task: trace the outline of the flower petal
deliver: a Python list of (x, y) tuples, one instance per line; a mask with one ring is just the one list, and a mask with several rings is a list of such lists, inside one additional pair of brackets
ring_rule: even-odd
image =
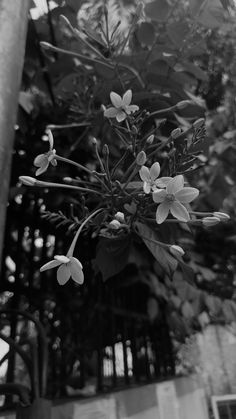
[(123, 104), (123, 102), (121, 96), (116, 93), (112, 91), (110, 94), (110, 99), (115, 108), (120, 108)]
[(126, 113), (122, 111), (118, 111), (116, 117), (117, 121), (120, 122), (121, 122), (126, 119), (127, 116)]
[(145, 166), (143, 165), (139, 171), (139, 174), (142, 181), (150, 182), (150, 173), (149, 169)]
[(42, 272), (46, 270), (51, 269), (55, 267), (58, 267), (61, 263), (61, 262), (57, 260), (53, 260), (45, 264), (40, 268), (40, 272)]
[(47, 159), (41, 166), (42, 167), (40, 167), (36, 170), (35, 175), (38, 176), (46, 171), (49, 165), (49, 163)]
[(146, 194), (149, 194), (151, 190), (151, 186), (149, 182), (144, 181), (143, 185), (143, 189)]
[(129, 105), (126, 110), (126, 111), (128, 114), (133, 113), (139, 110), (139, 106), (135, 105)]
[(199, 190), (196, 188), (188, 187), (184, 187), (182, 190), (178, 191), (175, 195), (176, 199), (177, 199), (182, 203), (189, 203), (195, 199), (199, 194)]
[(35, 157), (34, 162), (33, 161), (34, 166), (39, 167), (41, 167), (42, 164), (44, 164), (44, 162), (48, 160), (46, 155), (45, 154), (41, 154)]
[(108, 118), (115, 118), (118, 112), (118, 111), (115, 107), (111, 107), (107, 109), (104, 112), (104, 116)]
[(79, 284), (82, 284), (84, 281), (84, 276), (82, 268), (82, 265), (79, 260), (73, 257), (71, 257), (69, 266), (71, 274), (73, 280)]
[(69, 279), (71, 275), (70, 269), (69, 268), (67, 264), (63, 264), (58, 268), (57, 273), (57, 280), (60, 285), (64, 285)]
[(124, 94), (122, 100), (123, 98), (123, 101), (124, 105), (129, 106), (132, 100), (132, 92), (130, 88), (129, 90), (127, 90)]
[(166, 189), (168, 194), (174, 194), (180, 190), (183, 189), (184, 185), (184, 179), (183, 175), (178, 175), (171, 179), (171, 180), (168, 184)]
[(158, 178), (158, 177), (160, 173), (160, 164), (157, 162), (156, 162), (151, 166), (150, 171), (150, 176), (152, 181), (153, 181)]
[(180, 221), (186, 222), (189, 221), (190, 217), (188, 212), (184, 205), (177, 201), (173, 201), (175, 202), (172, 202), (170, 209), (171, 214)]
[(156, 213), (156, 218), (157, 224), (159, 224), (163, 223), (166, 219), (168, 215), (170, 207), (170, 203), (166, 201), (163, 201), (158, 207)]
[(69, 257), (62, 255), (56, 255), (55, 254), (54, 259), (60, 261), (60, 263), (65, 263), (63, 264), (68, 263), (70, 262), (70, 261)]
[(160, 178), (155, 180), (155, 185), (160, 188), (165, 188), (172, 178), (170, 177), (162, 177)]
[(153, 201), (157, 203), (160, 203), (164, 201), (166, 197), (167, 193), (166, 194), (166, 190), (158, 190), (154, 192), (153, 191), (152, 198), (153, 196)]

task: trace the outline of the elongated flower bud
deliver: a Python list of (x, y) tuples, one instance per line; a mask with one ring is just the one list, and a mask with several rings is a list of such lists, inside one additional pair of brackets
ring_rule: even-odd
[(175, 128), (177, 129), (172, 130), (170, 135), (172, 135), (170, 136), (174, 139), (178, 137), (182, 132), (180, 128)]
[(28, 176), (20, 176), (19, 179), (22, 183), (23, 184), (29, 186), (35, 186), (35, 185), (37, 181), (35, 178)]
[(230, 218), (231, 217), (227, 214), (222, 212), (213, 212), (213, 216), (218, 218), (222, 221), (228, 221)]
[(188, 105), (192, 103), (190, 100), (185, 100), (178, 102), (176, 105), (177, 109), (181, 110), (182, 109), (186, 108)]
[(146, 143), (151, 145), (152, 144), (154, 139), (154, 135), (153, 134), (151, 135), (147, 138)]
[(217, 224), (221, 221), (220, 218), (214, 216), (210, 216), (208, 217), (204, 217), (202, 220), (202, 224), (206, 227), (208, 227), (213, 226)]
[(177, 245), (171, 245), (169, 249), (172, 254), (177, 257), (183, 256), (185, 253), (183, 249), (181, 249), (183, 248)]
[(147, 159), (146, 154), (144, 151), (140, 151), (137, 156), (136, 158), (136, 162), (139, 166), (143, 166), (146, 162)]
[(205, 120), (204, 118), (200, 118), (193, 123), (193, 127), (194, 129), (198, 129), (202, 127), (203, 124), (204, 126)]
[(105, 156), (109, 156), (109, 148), (107, 144), (104, 144), (103, 149), (103, 155)]

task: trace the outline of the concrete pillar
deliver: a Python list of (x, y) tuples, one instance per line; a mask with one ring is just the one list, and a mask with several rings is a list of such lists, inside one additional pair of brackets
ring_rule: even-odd
[(18, 102), (18, 97), (21, 80), (22, 71), (24, 59), (25, 44), (27, 28), (28, 15), (30, 0), (0, 0), (0, 267), (3, 243), (6, 211), (6, 207), (8, 199), (10, 172), (11, 174), (11, 165), (14, 136), (14, 127), (16, 119)]

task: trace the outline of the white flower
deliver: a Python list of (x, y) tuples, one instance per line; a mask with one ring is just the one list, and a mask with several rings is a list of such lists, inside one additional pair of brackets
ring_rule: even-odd
[(131, 90), (127, 90), (122, 97), (116, 93), (112, 91), (110, 94), (110, 98), (113, 105), (114, 106), (109, 108), (104, 111), (104, 116), (110, 118), (116, 118), (117, 121), (120, 122), (126, 119), (127, 115), (129, 115), (139, 110), (139, 107), (136, 105), (130, 105), (130, 104), (132, 100), (132, 92)]
[(57, 267), (58, 267), (57, 274), (57, 280), (60, 285), (63, 285), (68, 282), (71, 276), (73, 280), (77, 283), (81, 285), (84, 281), (83, 267), (79, 260), (72, 256), (56, 255), (53, 260), (47, 263), (40, 268), (40, 272)]
[(184, 179), (182, 175), (177, 175), (169, 181), (166, 188), (158, 191), (153, 192), (153, 198), (154, 202), (160, 204), (157, 209), (156, 216), (156, 220), (158, 224), (163, 223), (166, 219), (169, 213), (169, 212), (176, 218), (181, 221), (185, 222), (189, 221), (190, 217), (188, 212), (186, 208), (183, 204), (189, 203), (197, 197), (199, 193), (198, 189), (190, 187), (184, 187)]
[(50, 130), (47, 131), (48, 136), (49, 146), (49, 151), (43, 154), (38, 155), (34, 160), (34, 165), (38, 168), (36, 172), (36, 176), (37, 176), (45, 172), (47, 169), (50, 163), (54, 166), (58, 165), (57, 164), (57, 160), (55, 158), (56, 151), (57, 150), (53, 149), (53, 136)]
[(147, 168), (149, 167), (144, 166), (143, 165), (139, 171), (139, 173), (140, 177), (144, 183), (143, 184), (143, 189), (146, 194), (148, 194), (152, 191), (156, 190), (159, 186), (159, 188), (164, 188), (172, 178), (170, 177), (163, 177), (159, 179), (157, 179), (160, 173), (160, 166), (158, 162), (157, 162), (152, 165), (150, 169)]

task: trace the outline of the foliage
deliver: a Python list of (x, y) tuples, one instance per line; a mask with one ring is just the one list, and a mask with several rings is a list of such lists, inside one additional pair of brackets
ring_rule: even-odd
[[(219, 40), (226, 39), (222, 31), (226, 24), (231, 27), (232, 9), (229, 1), (194, 1), (156, 0), (136, 7), (136, 2), (108, 2), (107, 8), (100, 1), (95, 8), (93, 2), (58, 1), (55, 8), (35, 21), (30, 21), (22, 90), (19, 101), (20, 106), (12, 182), (14, 188), (20, 175), (34, 176), (33, 161), (37, 155), (44, 154), (58, 165), (49, 164), (47, 174), (42, 173), (42, 180), (28, 180), (43, 199), (46, 210), (42, 216), (56, 224), (61, 235), (75, 233), (93, 212), (99, 210), (85, 225), (77, 247), (84, 266), (88, 261), (88, 254), (82, 249), (88, 240), (91, 248), (89, 258), (94, 258), (93, 269), (95, 273), (101, 272), (104, 280), (121, 280), (125, 271), (127, 287), (135, 279), (128, 274), (130, 265), (134, 269), (136, 281), (144, 285), (148, 291), (147, 311), (152, 321), (157, 321), (160, 314), (159, 306), (164, 303), (170, 327), (179, 341), (194, 328), (201, 328), (214, 318), (230, 322), (235, 316), (235, 302), (230, 300), (231, 293), (225, 293), (223, 302), (217, 297), (216, 286), (219, 281), (222, 289), (222, 271), (226, 261), (232, 265), (228, 276), (232, 275), (234, 263), (233, 249), (222, 252), (222, 235), (228, 230), (227, 243), (234, 243), (231, 221), (209, 229), (204, 227), (203, 218), (214, 216), (214, 211), (227, 211), (234, 218), (231, 190), (232, 166), (227, 163), (234, 148), (232, 139), (221, 136), (228, 122), (230, 98), (224, 105), (225, 121), (216, 141), (214, 124), (219, 115), (214, 109), (205, 124), (205, 117), (215, 98), (210, 98), (213, 70), (209, 73), (208, 66), (215, 70), (214, 53)], [(200, 190), (200, 197), (194, 203), (194, 211), (186, 204), (189, 219), (184, 220), (170, 216), (159, 225), (156, 221), (157, 201), (143, 189), (142, 166), (150, 168), (158, 161), (161, 169), (160, 176), (153, 180), (152, 188), (158, 178), (184, 176), (186, 186), (192, 185)], [(82, 297), (75, 293), (78, 287), (72, 284), (65, 293), (64, 311), (79, 310), (84, 303)], [(47, 143), (39, 141), (49, 129), (53, 132), (55, 153), (48, 154)], [(120, 107), (110, 93), (115, 92), (121, 97), (131, 91), (132, 102), (126, 99)], [(27, 194), (26, 188), (18, 183), (19, 188), (12, 190), (12, 197), (20, 193)], [(223, 82), (220, 78), (218, 93), (223, 97)], [(127, 107), (133, 105), (140, 107), (135, 113)], [(209, 252), (209, 246), (217, 241), (219, 245)], [(55, 321), (59, 314), (51, 308)], [(105, 117), (112, 111), (116, 118)], [(235, 131), (233, 120), (229, 132)], [(224, 176), (219, 175), (224, 166)], [(230, 64), (226, 71), (232, 71)], [(67, 300), (72, 302), (68, 308)]]

